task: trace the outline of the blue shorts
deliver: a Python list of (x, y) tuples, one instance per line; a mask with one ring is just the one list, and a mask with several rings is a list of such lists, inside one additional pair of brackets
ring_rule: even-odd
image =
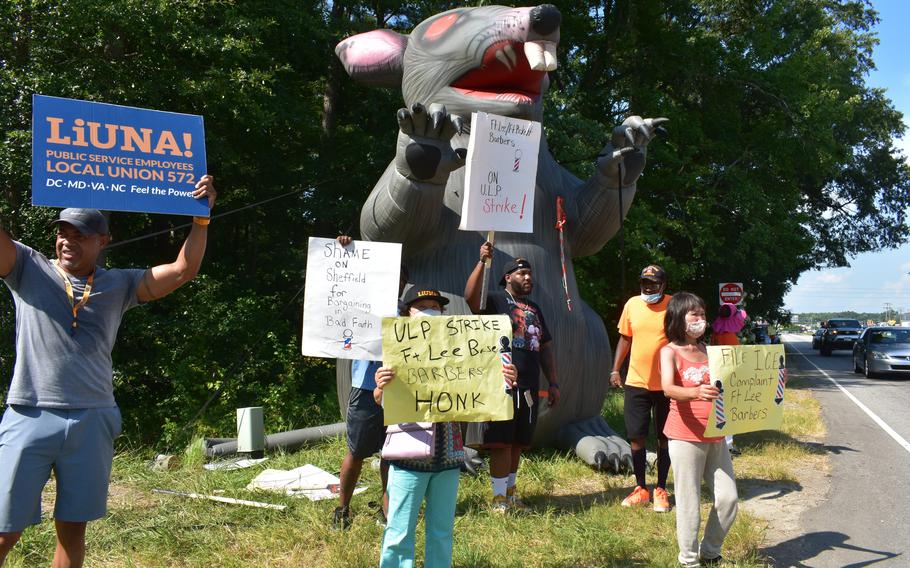
[(41, 518), (41, 493), (53, 469), (56, 479), (56, 499), (54, 518), (61, 521), (84, 522), (101, 518), (106, 514), (107, 495), (113, 457), (113, 441), (121, 432), (121, 416), (118, 407), (67, 410), (14, 405), (7, 408), (0, 423), (0, 532), (20, 532), (30, 525), (39, 523)]
[(346, 433), (348, 449), (355, 459), (365, 459), (380, 451), (384, 442), (386, 431), (383, 421), (383, 408), (375, 402), (373, 391), (352, 387), (346, 417)]

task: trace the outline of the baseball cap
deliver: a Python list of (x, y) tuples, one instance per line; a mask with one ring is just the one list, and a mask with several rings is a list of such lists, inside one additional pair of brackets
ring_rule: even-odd
[(83, 235), (105, 235), (109, 234), (107, 221), (100, 211), (94, 209), (72, 208), (68, 208), (60, 211), (58, 219), (53, 221), (52, 224), (58, 224), (63, 222), (71, 224)]
[(403, 298), (403, 303), (407, 306), (417, 301), (427, 299), (438, 301), (441, 306), (445, 306), (449, 303), (449, 299), (441, 295), (441, 293), (437, 290), (428, 286), (423, 286), (415, 285), (408, 289)]
[(517, 258), (507, 262), (504, 267), (501, 279), (499, 283), (501, 286), (505, 286), (505, 276), (521, 269), (526, 269), (531, 270), (531, 266), (528, 260), (521, 258)]
[(640, 276), (640, 280), (648, 280), (663, 283), (665, 283), (667, 279), (665, 271), (660, 266), (654, 265), (649, 265), (642, 270)]

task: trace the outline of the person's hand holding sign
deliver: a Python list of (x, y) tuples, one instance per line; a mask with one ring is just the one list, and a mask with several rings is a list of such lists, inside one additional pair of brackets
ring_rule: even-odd
[(376, 387), (373, 392), (375, 401), (379, 404), (382, 402), (383, 388), (394, 379), (395, 374), (393, 368), (382, 366), (376, 372), (375, 377)]
[(217, 193), (214, 187), (214, 178), (210, 175), (206, 174), (196, 183), (195, 188), (192, 194), (193, 198), (198, 199), (207, 198), (210, 211), (214, 206), (217, 195)]
[(518, 377), (517, 367), (513, 364), (502, 364), (503, 373), (503, 377), (506, 387), (510, 389), (515, 387), (518, 383), (517, 379)]
[(493, 258), (493, 244), (488, 241), (481, 246), (480, 251), (480, 257), (479, 262), (483, 263)]
[(702, 383), (695, 388), (695, 400), (708, 401), (712, 401), (718, 398), (720, 391), (715, 385)]

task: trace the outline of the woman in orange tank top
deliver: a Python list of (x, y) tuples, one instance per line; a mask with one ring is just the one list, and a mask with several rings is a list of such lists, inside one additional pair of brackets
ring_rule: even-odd
[[(706, 326), (704, 300), (686, 291), (674, 295), (668, 304), (665, 320), (665, 334), (669, 342), (660, 352), (661, 381), (664, 394), (672, 399), (664, 432), (669, 440), (669, 451), (674, 474), (674, 485), (677, 513), (678, 560), (682, 566), (691, 567), (720, 562), (722, 543), (736, 516), (738, 498), (731, 458), (723, 437), (704, 437), (705, 431), (713, 402), (721, 393), (711, 382), (706, 347), (702, 339)], [(702, 479), (713, 493), (713, 507), (700, 544), (698, 538), (700, 523), (700, 497)]]

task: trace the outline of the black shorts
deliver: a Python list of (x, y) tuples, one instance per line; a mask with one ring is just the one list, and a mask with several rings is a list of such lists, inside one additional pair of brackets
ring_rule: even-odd
[[(490, 449), (512, 447), (526, 449), (531, 448), (537, 421), (539, 402), (539, 396), (536, 389), (521, 389), (520, 403), (514, 410), (514, 415), (512, 420), (490, 422), (469, 423), (467, 428), (466, 441), (468, 446), (481, 449)], [(529, 408), (524, 397), (524, 392), (529, 392), (534, 404)], [(519, 396), (513, 395), (513, 401)]]
[(380, 451), (384, 441), (386, 428), (383, 423), (383, 408), (375, 402), (372, 390), (368, 390), (352, 387), (346, 415), (346, 433), (348, 449), (353, 456), (358, 459), (364, 459)]
[(624, 414), (627, 439), (638, 439), (647, 438), (650, 425), (653, 421), (658, 439), (663, 440), (667, 439), (663, 432), (664, 427), (669, 413), (670, 401), (662, 391), (656, 391), (630, 386), (624, 386)]

